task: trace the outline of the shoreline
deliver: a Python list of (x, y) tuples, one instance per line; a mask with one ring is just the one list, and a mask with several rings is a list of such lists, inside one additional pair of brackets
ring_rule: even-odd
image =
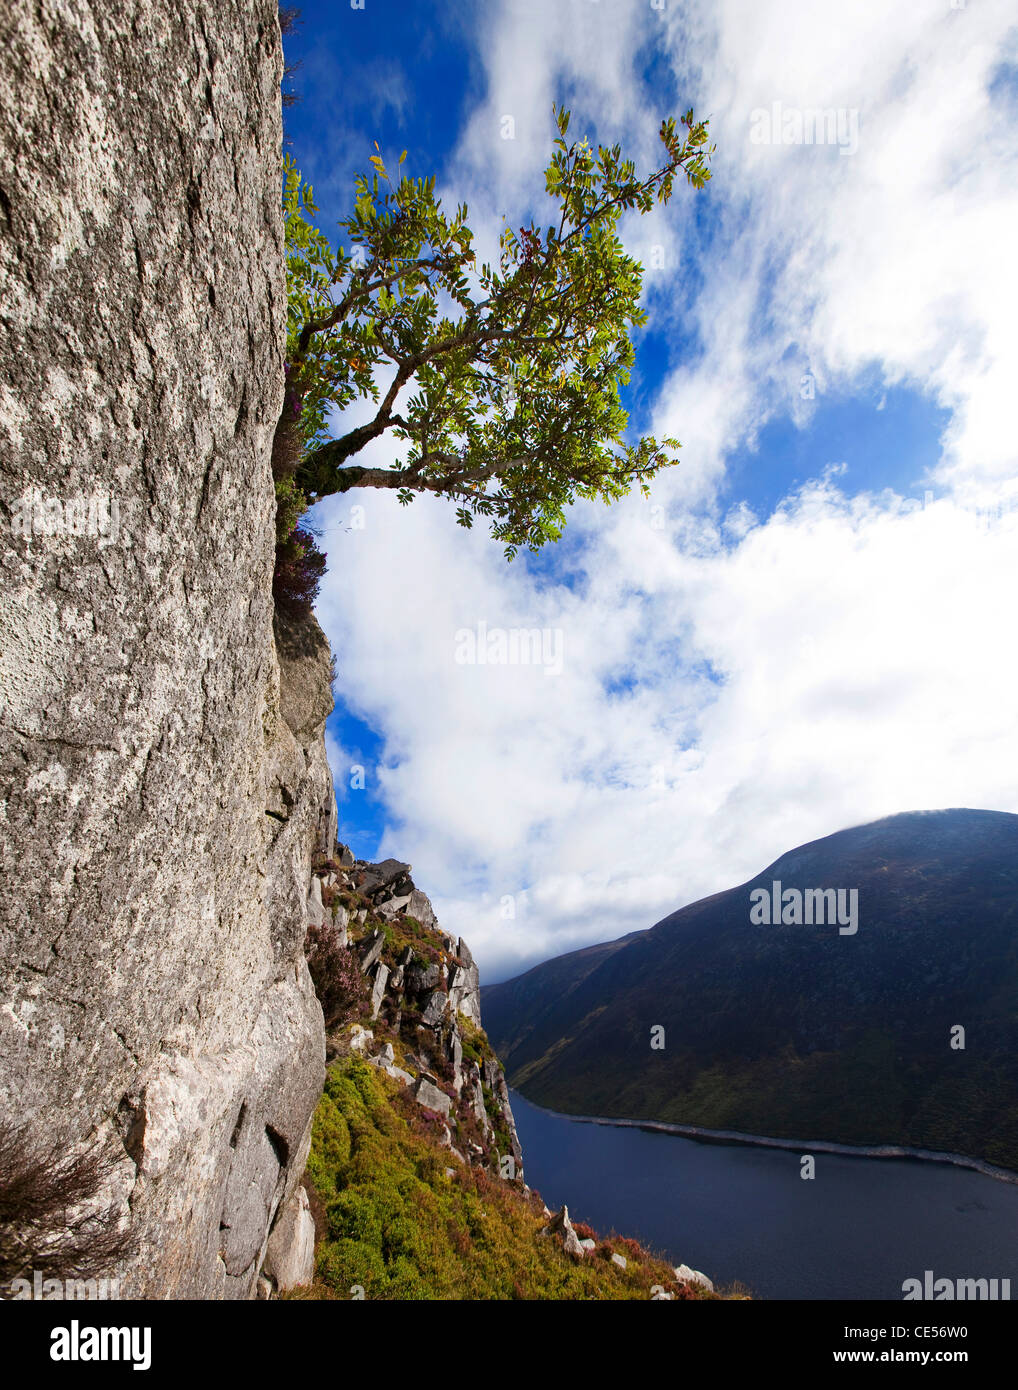
[(585, 1115), (554, 1111), (533, 1102), (521, 1092), (517, 1092), (525, 1102), (546, 1113), (580, 1123), (647, 1130), (675, 1135), (704, 1143), (760, 1147), (810, 1153), (815, 1152), (862, 1158), (905, 1158), (966, 1168), (1002, 1182), (1018, 1185), (1018, 1171), (1005, 1168), (974, 1157), (891, 1144), (866, 1146), (844, 1144), (831, 1141), (787, 1139), (747, 1134), (736, 1131), (717, 1130), (653, 1120), (642, 1120)]

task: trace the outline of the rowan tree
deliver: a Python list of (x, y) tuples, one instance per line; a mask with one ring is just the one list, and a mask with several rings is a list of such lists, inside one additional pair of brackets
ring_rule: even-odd
[[(340, 225), (345, 244), (335, 249), (315, 225), (313, 192), (289, 156), (284, 162), (283, 204), (287, 247), (287, 392), (273, 448), (273, 468), (288, 535), (304, 534), (294, 520), (301, 508), (331, 494), (369, 487), (394, 490), (403, 505), (426, 491), (450, 499), (464, 527), (483, 517), (511, 560), (522, 546), (534, 550), (561, 534), (567, 506), (579, 499), (613, 502), (676, 462), (674, 438), (625, 440), (628, 420), (619, 395), (635, 359), (630, 331), (647, 321), (640, 303), (644, 268), (623, 246), (618, 225), (626, 212), (646, 213), (669, 200), (679, 173), (697, 190), (710, 179), (707, 123), (694, 120), (693, 112), (663, 121), (659, 133), (666, 157), (655, 171), (642, 178), (618, 145), (594, 149), (586, 138), (568, 141), (569, 112), (557, 108), (554, 149), (545, 173), (545, 192), (554, 210), (546, 225), (503, 226), (497, 265), (477, 263), (465, 204), (448, 215), (435, 195), (435, 179), (391, 178), (376, 145), (370, 174), (357, 177), (354, 210)], [(370, 398), (376, 409), (368, 421), (332, 438), (327, 417), (360, 398)], [(398, 441), (400, 457), (393, 467), (372, 467), (355, 461), (362, 449), (385, 434)]]

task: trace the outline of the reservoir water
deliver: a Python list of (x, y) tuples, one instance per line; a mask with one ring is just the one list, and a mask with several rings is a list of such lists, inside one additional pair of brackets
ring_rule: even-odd
[(666, 1133), (587, 1122), (541, 1110), (513, 1091), (510, 1095), (523, 1149), (526, 1179), (553, 1210), (567, 1202), (571, 1218), (589, 1223), (601, 1236), (613, 1231), (635, 1237), (676, 1264), (683, 1262), (708, 1274), (718, 1285), (740, 1281), (757, 1297), (768, 1299), (902, 1299), (902, 1282), (932, 1269), (934, 1278), (1010, 1278), (1012, 1301), (1018, 1299), (1018, 1185), (951, 1165), (906, 1158), (874, 1158), (816, 1153), (816, 1177), (803, 1180), (798, 1151), (705, 1143)]

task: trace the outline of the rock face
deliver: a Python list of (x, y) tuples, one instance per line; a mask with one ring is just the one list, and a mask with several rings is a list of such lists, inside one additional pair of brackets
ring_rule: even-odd
[(47, 1138), (102, 1143), (120, 1154), (118, 1201), (140, 1244), (122, 1278), (125, 1296), (251, 1297), (275, 1214), (292, 1210), (325, 1066), (322, 1015), (302, 957), (311, 859), (334, 843), (335, 812), (321, 729), (330, 705), (327, 644), (314, 627), (274, 634), (271, 595), (274, 503), (269, 458), (283, 391), (284, 290), (279, 186), (281, 61), (276, 6), (268, 0), (98, 6), (76, 0), (45, 7), (14, 0), (0, 14), (0, 472), (2, 503), (0, 666), (0, 1115), (21, 1117)]
[[(328, 1037), (330, 1055), (354, 1051), (411, 1091), (420, 1105), (444, 1122), (443, 1142), (460, 1161), (482, 1164), (505, 1179), (523, 1184), (523, 1158), (503, 1069), (482, 1030), (478, 969), (465, 941), (444, 933), (428, 897), (413, 884), (411, 866), (391, 858), (377, 865), (354, 859), (347, 848), (339, 844), (313, 871), (308, 901), (313, 912), (323, 917), (337, 951), (349, 950), (358, 970), (372, 981), (365, 1014), (372, 1027), (356, 1022), (339, 1024)], [(453, 1144), (453, 1128), (463, 1151)]]

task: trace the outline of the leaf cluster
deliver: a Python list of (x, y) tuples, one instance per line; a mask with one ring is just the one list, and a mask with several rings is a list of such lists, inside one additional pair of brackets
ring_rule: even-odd
[[(631, 333), (647, 319), (641, 304), (644, 268), (626, 250), (618, 231), (623, 216), (668, 203), (679, 173), (697, 190), (710, 179), (707, 125), (686, 112), (680, 127), (673, 118), (661, 122), (664, 162), (643, 179), (618, 145), (592, 147), (588, 139), (568, 140), (569, 112), (554, 110), (558, 133), (544, 179), (551, 210), (547, 223), (502, 228), (497, 263), (478, 263), (465, 203), (446, 213), (435, 193), (435, 180), (389, 174), (377, 144), (370, 173), (357, 177), (354, 210), (340, 225), (345, 241), (336, 251), (314, 225), (314, 195), (291, 160), (285, 161), (283, 195), (287, 242), (289, 396), (299, 405), (302, 454), (296, 479), (311, 500), (356, 486), (393, 487), (404, 505), (424, 491), (453, 499), (463, 527), (483, 517), (511, 559), (522, 546), (534, 549), (560, 536), (568, 506), (579, 499), (613, 502), (675, 462), (676, 439), (647, 437), (629, 443), (621, 393), (635, 362)], [(365, 469), (347, 461), (388, 431), (405, 447), (395, 469)], [(373, 419), (336, 438), (329, 438), (329, 415), (365, 397), (377, 405)]]

